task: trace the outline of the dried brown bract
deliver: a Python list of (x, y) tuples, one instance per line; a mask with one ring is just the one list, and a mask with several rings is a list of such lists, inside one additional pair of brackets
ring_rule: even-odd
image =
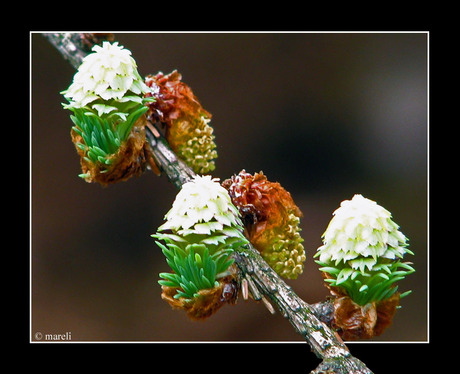
[(385, 329), (391, 325), (397, 307), (399, 303), (399, 293), (395, 293), (390, 298), (377, 302), (373, 302), (362, 306), (355, 303), (352, 299), (347, 296), (337, 297), (334, 302), (334, 315), (333, 326), (344, 340), (370, 339), (383, 333)]
[(219, 285), (209, 289), (203, 289), (198, 292), (198, 295), (191, 299), (187, 299), (183, 297), (177, 298), (173, 297), (178, 294), (175, 287), (162, 286), (162, 292), (161, 297), (170, 304), (173, 309), (177, 309), (184, 310), (189, 318), (193, 320), (203, 320), (211, 316), (224, 305), (227, 303), (233, 304), (237, 301), (238, 288), (236, 280), (233, 276), (228, 276), (218, 281)]
[(183, 82), (181, 74), (176, 70), (166, 75), (161, 72), (155, 75), (148, 75), (145, 80), (146, 85), (152, 89), (153, 94), (146, 94), (155, 98), (155, 102), (148, 104), (151, 110), (151, 114), (155, 121), (161, 122), (170, 128), (174, 121), (181, 117), (205, 115), (211, 117), (210, 113), (203, 109), (199, 101), (192, 91), (190, 87)]

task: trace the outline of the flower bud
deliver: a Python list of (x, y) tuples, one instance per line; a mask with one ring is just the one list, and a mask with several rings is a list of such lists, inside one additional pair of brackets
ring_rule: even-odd
[(92, 49), (94, 52), (87, 55), (78, 69), (69, 88), (61, 93), (70, 101), (63, 107), (74, 112), (71, 118), (74, 124), (71, 133), (72, 139), (81, 158), (81, 163), (83, 172), (80, 176), (88, 182), (96, 181), (104, 185), (126, 179), (141, 172), (145, 162), (144, 150), (145, 136), (145, 113), (148, 109), (145, 103), (150, 102), (154, 99), (142, 97), (150, 91), (139, 75), (135, 61), (131, 56), (131, 52), (116, 43), (104, 42), (102, 46), (95, 45)]
[(138, 95), (134, 101), (138, 101), (140, 95), (142, 95), (150, 91), (144, 83), (137, 70), (137, 66), (135, 61), (131, 56), (131, 52), (116, 43), (104, 42), (102, 46), (96, 45), (91, 49), (95, 52), (87, 55), (84, 59), (73, 79), (73, 83), (63, 94), (71, 102), (65, 107), (74, 108), (81, 108), (91, 104), (92, 107), (100, 112), (108, 109), (100, 105), (100, 100), (107, 100), (115, 99), (122, 102), (131, 100), (125, 96), (134, 95)]
[(306, 259), (304, 248), (302, 244), (303, 240), (300, 235), (300, 219), (302, 213), (293, 200), (290, 194), (278, 183), (268, 181), (266, 177), (262, 172), (252, 175), (243, 170), (239, 174), (223, 182), (223, 186), (228, 189), (233, 202), (238, 208), (243, 217), (246, 236), (267, 262), (278, 274), (284, 277), (294, 279), (303, 272), (303, 263)]
[(155, 101), (149, 105), (151, 110), (149, 114), (154, 120), (163, 123), (166, 127), (165, 137), (173, 150), (182, 159), (198, 174), (207, 174), (215, 169), (214, 159), (217, 158), (216, 145), (214, 141), (213, 128), (209, 125), (212, 115), (204, 109), (188, 85), (181, 81), (181, 76), (176, 70), (167, 75), (160, 73), (146, 77), (145, 83), (152, 89), (152, 93), (147, 95), (155, 97)]
[(209, 176), (197, 176), (192, 181), (185, 183), (177, 195), (172, 207), (165, 217), (166, 222), (158, 228), (158, 232), (152, 237), (165, 241), (165, 245), (157, 241), (157, 245), (161, 248), (173, 273), (161, 273), (159, 282), (163, 289), (162, 297), (175, 308), (185, 309), (191, 318), (203, 318), (208, 316), (226, 302), (234, 299), (228, 296), (228, 289), (234, 282), (231, 266), (234, 261), (231, 255), (236, 250), (248, 243), (242, 232), (243, 228), (238, 211), (232, 203), (226, 190), (219, 184), (217, 179), (213, 179)]
[(319, 247), (315, 256), (319, 258), (318, 264), (322, 266), (320, 269), (324, 274), (331, 290), (335, 294), (348, 296), (359, 305), (380, 301), (390, 297), (395, 294), (398, 288), (395, 283), (415, 271), (407, 262), (400, 262), (406, 253), (413, 254), (407, 247), (407, 238), (398, 230), (399, 226), (391, 220), (391, 213), (373, 201), (365, 198), (358, 194), (350, 200), (343, 201), (340, 207), (335, 211), (327, 229), (323, 235), (323, 245)]

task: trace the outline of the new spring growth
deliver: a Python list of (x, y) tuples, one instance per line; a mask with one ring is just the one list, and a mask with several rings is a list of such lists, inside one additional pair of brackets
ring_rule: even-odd
[(213, 179), (209, 176), (196, 176), (193, 180), (183, 185), (174, 202), (172, 207), (165, 217), (166, 221), (152, 237), (163, 240), (165, 245), (157, 241), (158, 245), (162, 250), (168, 264), (174, 272), (170, 273), (161, 273), (159, 282), (167, 294), (171, 293), (168, 288), (174, 288), (174, 299), (179, 300), (173, 307), (187, 307), (197, 299), (204, 297), (200, 291), (219, 287), (219, 280), (229, 275), (229, 267), (233, 264), (232, 253), (248, 243), (242, 232), (243, 228), (238, 211), (232, 203), (227, 192), (219, 183), (217, 179)]
[[(82, 168), (84, 172), (81, 176), (88, 181), (92, 180), (97, 173), (106, 173), (110, 171), (112, 165), (124, 158), (118, 154), (120, 148), (127, 140), (135, 123), (148, 109), (145, 104), (154, 100), (153, 98), (144, 98), (145, 94), (151, 91), (144, 83), (137, 70), (136, 62), (131, 56), (131, 52), (116, 43), (104, 42), (102, 46), (96, 45), (92, 48), (93, 53), (86, 56), (73, 78), (73, 82), (67, 90), (61, 92), (70, 103), (62, 105), (73, 112), (71, 118), (75, 126), (72, 129), (72, 136), (78, 151), (82, 157)], [(138, 136), (142, 137), (143, 127), (137, 128)]]
[[(373, 201), (357, 194), (350, 200), (343, 201), (338, 209), (333, 213), (333, 217), (323, 235), (323, 245), (319, 247), (315, 256), (320, 258), (316, 262), (321, 266), (320, 270), (325, 274), (325, 281), (332, 287), (345, 292), (356, 304), (363, 305), (373, 302), (377, 302), (391, 297), (397, 290), (396, 282), (405, 278), (405, 276), (415, 271), (408, 262), (402, 262), (403, 256), (414, 253), (408, 249), (407, 237), (399, 231), (399, 227), (391, 218), (391, 213)], [(409, 293), (403, 293), (401, 298)]]

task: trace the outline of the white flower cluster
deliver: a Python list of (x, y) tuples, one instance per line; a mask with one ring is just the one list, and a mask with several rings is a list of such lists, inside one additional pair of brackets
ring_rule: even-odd
[(170, 273), (161, 273), (159, 282), (162, 286), (176, 288), (175, 299), (182, 297), (189, 301), (193, 299), (198, 300), (200, 290), (208, 289), (220, 286), (217, 280), (231, 274), (227, 271), (234, 261), (231, 254), (248, 243), (243, 234), (243, 229), (237, 208), (233, 205), (227, 191), (219, 184), (218, 179), (213, 179), (209, 176), (197, 176), (192, 180), (184, 184), (177, 195), (172, 207), (165, 217), (166, 221), (157, 231), (169, 230), (173, 233), (155, 233), (152, 237), (163, 240), (166, 245), (156, 242), (165, 256), (168, 264), (174, 272)]
[(363, 272), (366, 266), (370, 271), (377, 263), (379, 258), (394, 259), (403, 257), (406, 252), (410, 252), (406, 247), (407, 238), (398, 230), (399, 226), (391, 220), (391, 213), (373, 201), (358, 194), (350, 200), (343, 201), (340, 207), (333, 213), (333, 217), (323, 236), (323, 244), (318, 250), (319, 260), (324, 263), (335, 263), (335, 266), (347, 263), (353, 269), (358, 269)]
[(106, 100), (115, 99), (122, 102), (132, 100), (132, 97), (123, 99), (126, 94), (130, 91), (130, 95), (140, 95), (150, 91), (150, 88), (145, 85), (137, 70), (137, 66), (135, 61), (131, 56), (131, 52), (116, 43), (104, 42), (102, 46), (96, 45), (91, 49), (95, 52), (86, 56), (83, 61), (74, 77), (73, 82), (69, 88), (63, 92), (64, 96), (71, 102), (67, 107), (79, 108), (83, 107), (99, 99)]
[(242, 223), (239, 217), (239, 213), (236, 207), (234, 206), (226, 189), (221, 186), (217, 179), (212, 179), (211, 176), (201, 176), (197, 175), (192, 181), (185, 183), (180, 191), (177, 195), (172, 207), (165, 217), (166, 221), (163, 225), (159, 227), (159, 231), (171, 229), (175, 234), (182, 236), (186, 236), (190, 234), (199, 234), (212, 235), (216, 234), (224, 239), (227, 237), (242, 237)]

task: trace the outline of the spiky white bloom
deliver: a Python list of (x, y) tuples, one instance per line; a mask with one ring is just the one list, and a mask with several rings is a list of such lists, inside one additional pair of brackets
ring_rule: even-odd
[(106, 100), (112, 99), (121, 100), (130, 90), (131, 94), (140, 95), (150, 91), (150, 88), (145, 85), (137, 70), (137, 66), (135, 61), (131, 56), (131, 52), (116, 42), (112, 44), (108, 42), (104, 42), (102, 46), (96, 45), (92, 48), (93, 52), (86, 56), (79, 67), (77, 72), (74, 76), (73, 82), (69, 88), (63, 92), (65, 97), (71, 102), (67, 107), (81, 108), (99, 99)]
[(373, 201), (357, 194), (350, 200), (343, 201), (338, 209), (333, 213), (333, 217), (323, 235), (323, 245), (317, 249), (321, 263), (335, 263), (335, 266), (347, 263), (353, 269), (364, 271), (366, 266), (370, 271), (380, 258), (394, 259), (403, 257), (406, 252), (412, 253), (407, 249), (407, 238), (399, 231), (399, 227), (391, 218), (391, 213)]
[(218, 279), (229, 275), (228, 269), (234, 261), (231, 254), (248, 243), (243, 234), (243, 225), (239, 217), (239, 212), (232, 202), (227, 190), (221, 186), (217, 179), (213, 179), (209, 176), (202, 176), (196, 175), (193, 180), (184, 184), (177, 195), (172, 207), (165, 217), (166, 221), (157, 231), (171, 230), (173, 233), (155, 233), (152, 237), (163, 240), (166, 245), (156, 242), (162, 250), (173, 273), (161, 273), (159, 283), (163, 286), (176, 288), (175, 299), (183, 297), (190, 301), (199, 297), (199, 290), (219, 287)]
[(210, 176), (201, 176), (197, 175), (192, 181), (185, 183), (180, 191), (177, 195), (172, 207), (165, 217), (166, 221), (158, 230), (160, 231), (169, 229), (178, 235), (201, 234), (205, 234), (209, 235), (217, 232), (224, 235), (232, 237), (237, 236), (242, 236), (242, 223), (239, 217), (239, 213), (237, 209), (233, 204), (227, 190), (221, 186), (217, 179)]

